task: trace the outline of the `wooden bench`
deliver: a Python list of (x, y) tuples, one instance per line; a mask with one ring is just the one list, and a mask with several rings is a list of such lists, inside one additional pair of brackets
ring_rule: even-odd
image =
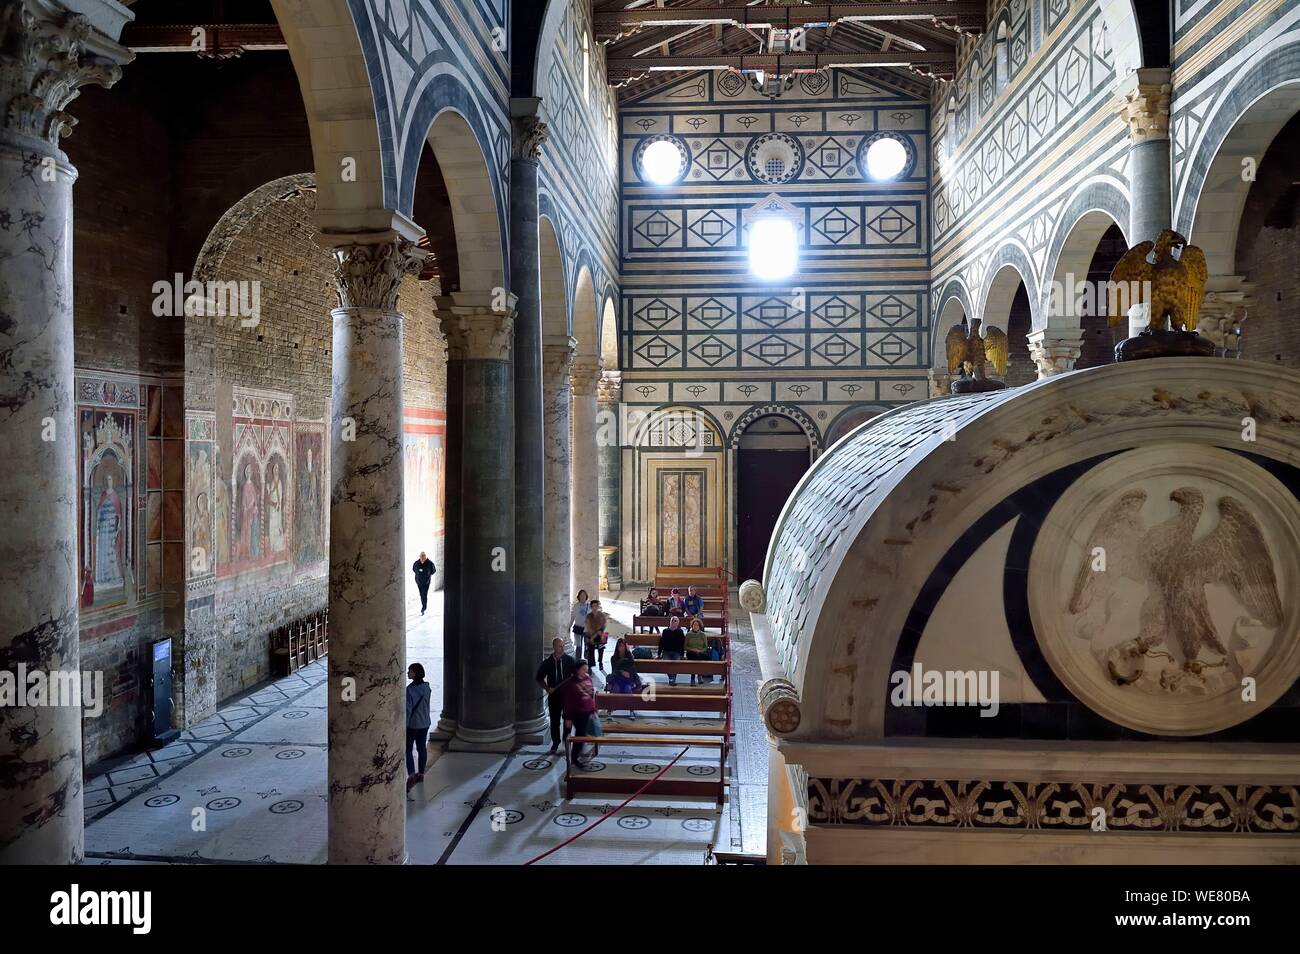
[[(601, 718), (602, 732), (607, 735), (630, 734), (648, 737), (657, 735), (668, 736), (684, 735), (717, 737), (725, 741), (729, 734), (728, 709), (730, 700), (724, 695), (693, 694), (689, 695), (675, 694), (660, 695), (657, 691), (652, 699), (639, 694), (596, 693), (597, 705), (610, 715)], [(636, 712), (637, 716), (613, 716), (615, 712)]]
[(650, 673), (680, 675), (711, 676), (726, 676), (728, 667), (727, 660), (694, 660), (642, 659), (636, 661), (636, 670), (640, 673)]
[[(636, 630), (651, 627), (657, 627), (661, 629), (668, 626), (671, 616), (639, 616), (633, 616), (633, 626)], [(702, 618), (706, 629), (712, 629), (721, 630), (725, 622), (725, 618), (719, 615), (715, 616), (706, 615)], [(683, 629), (687, 629), (686, 618), (682, 618)]]
[[(645, 647), (658, 648), (661, 633), (632, 632), (618, 638), (624, 639), (629, 647)], [(725, 633), (706, 633), (707, 638), (712, 641), (720, 641), (724, 647), (729, 646), (729, 635)], [(617, 643), (617, 638), (611, 637), (611, 641)]]
[[(635, 747), (705, 750), (717, 756), (716, 767), (709, 762), (714, 771), (705, 777), (691, 771), (699, 762), (687, 766), (679, 762), (646, 789), (646, 795), (693, 796), (711, 797), (722, 805), (726, 789), (726, 746), (721, 740), (683, 736), (672, 740), (628, 735), (613, 740), (605, 737), (570, 737), (565, 740), (566, 754), (566, 799), (572, 799), (576, 793), (627, 794), (638, 792), (653, 778), (655, 773), (638, 770), (635, 765), (606, 762), (602, 771), (588, 772), (575, 765), (572, 758), (572, 746), (576, 743), (620, 748)], [(671, 757), (654, 756), (639, 765), (657, 764), (660, 769)]]
[(725, 582), (725, 577), (722, 567), (718, 566), (708, 567), (669, 565), (661, 565), (656, 567), (654, 577), (656, 581), (684, 579), (693, 582), (711, 582), (721, 584)]

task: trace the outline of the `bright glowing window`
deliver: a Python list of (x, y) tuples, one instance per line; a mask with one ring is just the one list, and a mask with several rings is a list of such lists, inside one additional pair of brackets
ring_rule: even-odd
[(749, 243), (749, 261), (751, 274), (762, 280), (773, 281), (787, 278), (794, 274), (798, 261), (798, 243), (794, 223), (785, 218), (771, 217), (757, 220), (751, 225)]
[(658, 185), (667, 185), (676, 182), (682, 174), (683, 158), (680, 150), (672, 141), (660, 140), (650, 144), (642, 154), (641, 163), (643, 175), (651, 182)]
[(868, 147), (866, 154), (867, 171), (871, 178), (878, 180), (890, 180), (898, 178), (908, 165), (908, 153), (902, 143), (892, 137), (885, 137), (877, 140)]

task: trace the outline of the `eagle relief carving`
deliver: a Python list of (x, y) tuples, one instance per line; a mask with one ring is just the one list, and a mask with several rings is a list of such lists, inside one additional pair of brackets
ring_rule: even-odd
[(1243, 678), (1254, 673), (1263, 660), (1284, 617), (1271, 549), (1254, 514), (1241, 500), (1226, 492), (1210, 491), (1218, 499), (1207, 501), (1207, 491), (1185, 484), (1166, 492), (1175, 513), (1157, 522), (1146, 520), (1143, 510), (1161, 509), (1158, 498), (1144, 489), (1129, 489), (1104, 511), (1088, 538), (1070, 593), (1068, 608), (1076, 636), (1089, 641), (1093, 656), (1112, 684), (1154, 695), (1214, 695), (1241, 688)]

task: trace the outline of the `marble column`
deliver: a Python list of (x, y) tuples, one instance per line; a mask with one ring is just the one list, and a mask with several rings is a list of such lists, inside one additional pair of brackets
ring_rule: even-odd
[(543, 347), (543, 386), (546, 399), (544, 427), (545, 464), (544, 483), (545, 543), (543, 581), (545, 634), (548, 639), (569, 636), (570, 611), (574, 592), (571, 588), (570, 487), (571, 455), (571, 399), (570, 376), (577, 343), (575, 338), (564, 336), (546, 336)]
[(466, 343), (460, 322), (452, 312), (453, 301), (449, 296), (436, 300), (441, 329), (447, 341), (447, 424), (444, 452), (444, 558), (440, 568), (443, 576), (443, 703), (439, 720), (432, 733), (433, 738), (447, 740), (454, 736), (459, 717), (462, 680), (460, 648), (464, 632), (461, 607), (461, 528), (464, 359)]
[(596, 442), (597, 425), (597, 386), (600, 379), (600, 368), (595, 358), (576, 358), (571, 374), (572, 406), (572, 508), (571, 527), (573, 580), (571, 590), (586, 589), (594, 598), (598, 591), (600, 530), (599, 525), (599, 463)]
[(1049, 329), (1028, 334), (1030, 355), (1037, 367), (1039, 379), (1073, 370), (1076, 362), (1081, 355), (1082, 329)]
[(608, 590), (616, 591), (621, 588), (622, 580), (617, 551), (620, 543), (621, 524), (620, 505), (621, 481), (620, 414), (622, 391), (622, 374), (615, 370), (602, 371), (597, 387), (597, 404), (599, 419), (597, 434), (599, 501), (599, 546), (608, 554), (604, 565)]
[(1171, 69), (1163, 68), (1138, 68), (1121, 82), (1121, 117), (1129, 127), (1130, 137), (1129, 161), (1130, 215), (1128, 241), (1131, 247), (1147, 240), (1154, 241), (1161, 231), (1172, 226), (1172, 177), (1169, 131), (1169, 114), (1171, 90)]
[[(77, 174), (58, 145), (75, 120), (63, 111), (86, 84), (113, 86), (132, 55), (115, 41), (130, 14), (117, 5), (93, 4), (98, 32), (85, 16), (71, 15), (57, 3), (11, 2), (0, 8), (0, 254), (0, 423), (6, 464), (0, 471), (0, 670), (27, 688), (34, 672), (50, 676), (79, 674), (78, 451), (74, 388), (72, 236), (72, 186)], [(0, 705), (0, 864), (75, 864), (83, 859), (82, 710), (81, 697), (60, 699), (61, 705)]]
[(542, 326), (537, 176), (540, 150), (547, 137), (546, 127), (537, 116), (538, 98), (518, 98), (511, 101), (513, 124), (513, 151), (510, 169), (511, 288), (517, 296), (513, 354), (515, 435), (514, 486), (515, 541), (514, 546), (515, 610), (515, 735), (522, 740), (540, 741), (547, 721), (539, 687), (533, 678), (538, 664), (548, 651), (544, 623), (543, 577), (544, 573)]
[(461, 548), (461, 610), (462, 618), (460, 715), (450, 749), (473, 751), (509, 751), (515, 742), (516, 683), (514, 574), (516, 570), (514, 491), (513, 372), (511, 364), (515, 301), (511, 293), (499, 302), (494, 294), (461, 294), (453, 295), (452, 315), (464, 338)]
[(328, 656), (328, 860), (337, 864), (400, 864), (405, 862), (405, 579), (403, 542), (402, 317), (396, 306), (402, 277), (418, 271), (426, 254), (395, 233), (386, 231), (334, 249), (339, 307), (333, 311), (331, 434), (332, 438), (329, 579), (330, 652)]

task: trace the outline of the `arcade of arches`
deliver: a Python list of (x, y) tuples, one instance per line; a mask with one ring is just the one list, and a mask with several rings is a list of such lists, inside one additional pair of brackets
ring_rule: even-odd
[[(736, 690), (694, 736), (720, 731), (722, 754), (684, 769), (720, 793), (619, 828), (621, 860), (819, 862), (1300, 860), (1300, 469), (1300, 1), (1165, 3), (1167, 18), (1129, 0), (988, 0), (984, 13), (810, 26), (814, 53), (896, 52), (908, 65), (831, 67), (784, 77), (699, 68), (680, 57), (780, 50), (780, 30), (710, 22), (688, 1), (511, 0), (0, 0), (0, 410), (8, 466), (0, 474), (0, 863), (151, 859), (518, 863), (607, 804), (556, 755), (539, 667), (554, 637), (581, 639), (579, 589), (604, 600), (612, 638), (639, 632), (650, 585), (712, 579), (703, 610), (712, 658)], [(1124, 253), (1167, 228), (1205, 250), (1209, 275), (1200, 328), (1215, 356), (1115, 364), (1115, 344), (1137, 331), (1097, 294)], [(1192, 501), (1255, 526), (1252, 547), (1192, 515), (1186, 542), (1203, 558), (1254, 563), (1249, 587), (1234, 566), (1201, 566), (1192, 589), (1215, 633), (1191, 648), (1136, 611), (1152, 581), (1131, 567), (1107, 590), (1074, 566), (1093, 542), (1187, 516)], [(1005, 389), (953, 396), (945, 336), (977, 324), (1009, 336)], [(891, 703), (891, 675), (914, 667), (999, 677), (990, 704), (926, 708), (919, 693)], [(460, 794), (448, 800), (404, 764), (406, 663), (421, 661), (431, 688), (430, 774)], [(620, 750), (616, 736), (650, 728), (611, 720), (598, 765), (612, 779), (662, 762), (658, 748)], [(410, 569), (421, 552), (435, 563), (426, 610)], [(490, 803), (511, 814), (511, 837), (483, 838)], [(1113, 833), (1085, 836), (1093, 804), (1104, 804)], [(640, 678), (665, 686), (674, 661), (654, 660)], [(1197, 785), (1213, 803), (1155, 804)], [(207, 804), (209, 833), (190, 830), (190, 810)], [(1247, 711), (1234, 697), (1244, 678), (1259, 685)], [(215, 778), (231, 806), (204, 802)], [(560, 858), (590, 863), (580, 839)], [(41, 702), (23, 672), (49, 680)], [(78, 683), (60, 705), (60, 674)]]

